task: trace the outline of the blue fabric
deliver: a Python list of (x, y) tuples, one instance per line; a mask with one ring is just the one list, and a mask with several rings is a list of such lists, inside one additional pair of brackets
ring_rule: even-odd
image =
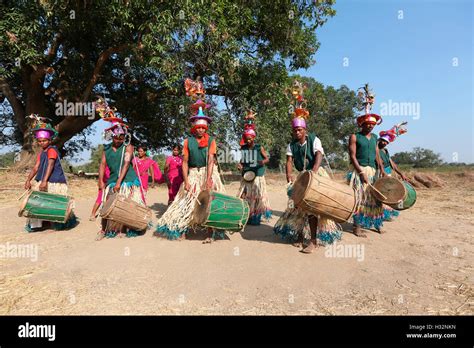
[(53, 183), (66, 183), (66, 179), (62, 168), (60, 162), (59, 152), (55, 146), (49, 146), (46, 150), (41, 152), (40, 157), (40, 164), (36, 175), (35, 180), (39, 182), (43, 180), (43, 176), (47, 173), (46, 172), (48, 165), (48, 160), (47, 151), (51, 148), (55, 150), (57, 154), (57, 158), (55, 160), (52, 173), (48, 179), (48, 182)]

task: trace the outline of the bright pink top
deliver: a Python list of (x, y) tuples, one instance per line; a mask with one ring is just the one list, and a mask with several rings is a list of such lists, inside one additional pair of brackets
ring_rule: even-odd
[(183, 160), (181, 156), (175, 156), (171, 155), (173, 156), (168, 156), (166, 159), (166, 163), (168, 166), (168, 174), (169, 178), (182, 177), (182, 166)]
[(106, 164), (105, 168), (103, 180), (103, 181), (106, 185), (108, 178), (109, 180), (110, 174), (110, 170), (108, 166)]
[(151, 166), (153, 165), (154, 161), (148, 157), (142, 160), (137, 157), (133, 157), (132, 164), (135, 171), (140, 178), (142, 186), (143, 186), (144, 190), (148, 190), (148, 173)]

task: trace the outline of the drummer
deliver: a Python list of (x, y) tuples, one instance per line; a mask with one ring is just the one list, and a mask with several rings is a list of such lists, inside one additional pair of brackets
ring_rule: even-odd
[[(130, 142), (131, 136), (128, 127), (122, 119), (117, 117), (104, 101), (99, 108), (96, 107), (101, 117), (106, 121), (111, 122), (111, 126), (105, 130), (103, 135), (106, 140), (112, 140), (112, 143), (105, 145), (99, 169), (99, 184), (101, 190), (105, 190), (104, 194), (105, 200), (101, 203), (104, 204), (110, 194), (115, 193), (119, 193), (127, 197), (140, 204), (145, 205), (143, 198), (143, 189), (141, 185), (140, 180), (130, 164), (132, 159), (134, 149)], [(106, 219), (102, 219), (102, 229), (98, 232), (97, 241), (105, 237), (110, 238), (117, 236), (135, 237), (141, 232), (127, 228), (121, 224)], [(107, 166), (110, 172), (110, 176), (104, 184), (104, 174)]]
[[(34, 119), (33, 126), (31, 131), (41, 149), (39, 153), (34, 167), (28, 176), (24, 186), (27, 190), (31, 189), (63, 195), (67, 195), (68, 188), (65, 174), (61, 166), (59, 152), (57, 148), (51, 144), (58, 133), (49, 123), (45, 122), (46, 118), (34, 114), (27, 117)], [(26, 232), (33, 232), (46, 229), (49, 225), (52, 229), (59, 230), (69, 229), (73, 227), (77, 224), (77, 220), (73, 212), (65, 223), (51, 223), (39, 219), (29, 218), (25, 227)], [(34, 176), (35, 180), (32, 186), (31, 182)]]
[[(312, 253), (318, 245), (318, 242), (324, 245), (333, 243), (341, 238), (342, 233), (341, 229), (333, 220), (323, 217), (319, 217), (307, 214), (301, 210), (292, 206), (292, 201), (289, 201), (289, 206), (274, 226), (274, 232), (283, 238), (295, 242), (294, 246), (303, 247), (303, 242), (310, 240), (308, 244), (300, 251), (304, 253)], [(324, 152), (320, 139), (315, 134), (307, 132), (306, 120), (309, 116), (309, 112), (303, 107), (300, 106), (295, 109), (294, 117), (292, 121), (293, 139), (287, 148), (286, 175), (291, 191), (291, 186), (295, 179), (292, 173), (293, 164), (299, 172), (309, 170), (321, 176), (329, 177), (327, 172), (320, 166)], [(296, 97), (301, 96), (301, 92)]]
[[(210, 105), (204, 101), (205, 92), (201, 82), (187, 79), (185, 83), (186, 94), (195, 101), (191, 106), (192, 115), (190, 121), (192, 125), (191, 134), (183, 142), (183, 159), (182, 166), (183, 182), (173, 202), (169, 205), (167, 210), (158, 221), (155, 234), (172, 240), (183, 239), (194, 227), (192, 223), (194, 206), (200, 191), (207, 189), (223, 193), (224, 188), (220, 178), (215, 158), (217, 148), (215, 139), (207, 133), (211, 118), (204, 114), (204, 110), (210, 109)], [(217, 232), (208, 227), (206, 239), (202, 243), (210, 243), (215, 240)], [(223, 237), (224, 232), (219, 232), (219, 236)]]
[[(408, 181), (407, 177), (401, 172), (395, 162), (391, 159), (388, 151), (386, 147), (389, 143), (395, 141), (396, 138), (402, 134), (406, 133), (408, 131), (404, 127), (408, 122), (403, 122), (397, 125), (396, 125), (389, 130), (380, 132), (379, 135), (378, 145), (380, 157), (385, 171), (387, 175), (391, 176), (393, 170), (400, 175), (403, 180)], [(396, 210), (384, 204), (383, 206), (384, 210), (383, 217), (384, 221), (391, 221), (395, 218), (399, 216), (399, 211)]]
[[(241, 198), (245, 199), (248, 203), (250, 212), (249, 217), (248, 224), (253, 225), (260, 225), (262, 218), (267, 221), (271, 218), (272, 213), (267, 194), (265, 176), (265, 166), (269, 161), (267, 154), (263, 147), (259, 144), (255, 143), (256, 134), (254, 121), (256, 115), (251, 109), (245, 117), (245, 126), (242, 138), (240, 143), (241, 147), (242, 158), (237, 167), (242, 173), (241, 185), (239, 191)], [(250, 174), (255, 178), (249, 182), (244, 176), (247, 173)]]
[(382, 122), (382, 118), (378, 115), (370, 112), (372, 105), (374, 102), (374, 97), (367, 85), (363, 93), (365, 113), (357, 118), (357, 124), (361, 130), (358, 133), (350, 135), (349, 142), (349, 157), (353, 168), (352, 172), (348, 173), (348, 183), (355, 189), (357, 198), (360, 203), (356, 211), (353, 216), (353, 232), (356, 236), (365, 238), (366, 235), (362, 228), (367, 229), (373, 228), (380, 233), (383, 233), (383, 210), (382, 203), (374, 198), (370, 193), (368, 185), (374, 183), (379, 176), (385, 176), (386, 174), (380, 159), (379, 150), (377, 143), (377, 135), (371, 132), (375, 126)]

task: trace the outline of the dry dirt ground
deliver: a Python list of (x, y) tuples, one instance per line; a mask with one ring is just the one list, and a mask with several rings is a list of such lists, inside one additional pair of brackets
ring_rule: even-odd
[[(71, 192), (76, 200), (76, 213), (81, 220), (77, 227), (69, 231), (23, 232), (24, 218), (19, 218), (16, 198), (22, 193), (23, 178), (10, 174), (0, 175), (0, 245), (31, 245), (38, 248), (38, 258), (0, 257), (0, 314), (18, 315), (23, 314), (226, 314), (260, 315), (415, 314), (474, 314), (473, 270), (474, 250), (472, 243), (474, 188), (472, 172), (439, 175), (447, 183), (443, 188), (419, 189), (417, 202), (414, 207), (403, 212), (398, 219), (385, 225), (386, 234), (369, 233), (367, 240), (351, 235), (349, 225), (344, 225), (345, 232), (340, 245), (364, 252), (357, 255), (330, 254), (323, 246), (311, 255), (301, 254), (296, 247), (283, 242), (273, 234), (272, 227), (286, 207), (286, 193), (281, 178), (268, 178), (269, 194), (274, 213), (272, 220), (258, 227), (249, 226), (241, 233), (236, 233), (209, 245), (202, 244), (200, 234), (186, 241), (168, 241), (153, 236), (150, 229), (143, 237), (94, 240), (99, 225), (87, 219), (96, 194), (96, 185), (93, 180), (77, 179), (71, 181)], [(158, 217), (164, 211), (167, 198), (166, 188), (162, 187), (150, 190), (149, 203)], [(227, 185), (228, 192), (235, 193), (239, 185), (235, 182)]]

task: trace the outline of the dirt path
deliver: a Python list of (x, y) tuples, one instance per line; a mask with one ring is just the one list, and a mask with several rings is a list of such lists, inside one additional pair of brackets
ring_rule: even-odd
[[(300, 254), (297, 248), (283, 242), (273, 234), (272, 227), (286, 207), (286, 196), (281, 182), (270, 181), (269, 193), (275, 215), (270, 222), (259, 227), (248, 226), (243, 233), (235, 233), (210, 245), (202, 245), (200, 237), (180, 242), (163, 240), (152, 236), (151, 229), (142, 237), (93, 241), (99, 226), (87, 220), (94, 196), (76, 199), (76, 212), (82, 222), (72, 231), (31, 233), (22, 232), (25, 219), (17, 217), (17, 209), (11, 201), (1, 204), (0, 245), (15, 244), (32, 244), (38, 247), (37, 262), (24, 258), (0, 258), (0, 314), (474, 314), (472, 231), (474, 224), (472, 209), (474, 202), (472, 180), (458, 178), (447, 188), (432, 190), (419, 190), (419, 198), (414, 208), (403, 212), (398, 220), (386, 224), (386, 234), (369, 233), (368, 239), (357, 238), (349, 233), (344, 233), (341, 245), (365, 251), (357, 257), (330, 257), (328, 249), (322, 248), (310, 255)], [(149, 202), (157, 212), (163, 211), (167, 197), (165, 188), (151, 190)], [(237, 183), (227, 186), (230, 193), (237, 192)], [(93, 184), (85, 181), (90, 193), (95, 191)], [(74, 188), (84, 192), (84, 183)]]

